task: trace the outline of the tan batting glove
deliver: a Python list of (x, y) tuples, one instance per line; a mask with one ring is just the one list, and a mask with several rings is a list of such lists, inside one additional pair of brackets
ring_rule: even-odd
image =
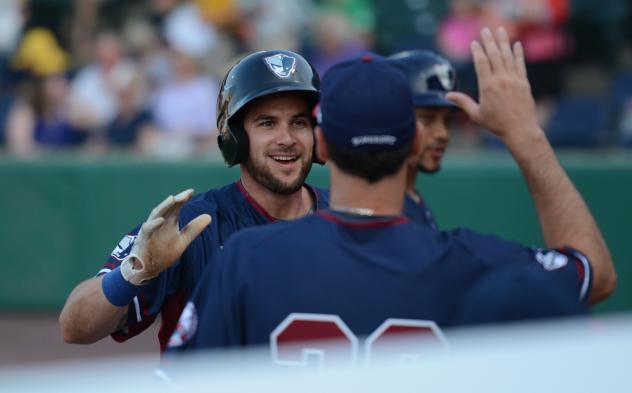
[(535, 105), (527, 75), (523, 48), (519, 41), (512, 46), (509, 41), (508, 34), (504, 28), (498, 28), (494, 35), (487, 27), (481, 31), (481, 43), (473, 41), (471, 45), (471, 50), (479, 88), (479, 103), (463, 93), (457, 92), (449, 92), (445, 97), (460, 107), (473, 121), (486, 128), (506, 143), (523, 144), (528, 143), (534, 135), (543, 133), (537, 121)]
[(133, 245), (130, 254), (121, 264), (121, 275), (129, 282), (135, 285), (142, 285), (150, 280), (172, 265), (180, 256), (188, 246), (202, 231), (211, 221), (211, 215), (203, 214), (195, 218), (180, 230), (179, 225), (179, 217), (181, 208), (193, 196), (193, 190), (189, 189), (175, 196), (170, 196), (153, 209), (146, 222), (142, 225)]

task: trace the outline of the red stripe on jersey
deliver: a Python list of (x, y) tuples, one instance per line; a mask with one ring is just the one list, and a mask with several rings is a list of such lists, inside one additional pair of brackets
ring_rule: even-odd
[(347, 220), (341, 217), (335, 215), (328, 211), (320, 211), (316, 213), (322, 217), (327, 220), (335, 223), (341, 225), (352, 228), (365, 228), (363, 229), (372, 228), (386, 227), (390, 226), (404, 224), (410, 222), (408, 218), (404, 216), (399, 216), (389, 219), (372, 218), (371, 220), (363, 221), (355, 221)]
[(237, 186), (246, 199), (253, 207), (257, 211), (267, 219), (270, 221), (274, 222), (277, 220), (269, 214), (247, 191), (239, 179), (236, 183)]
[(584, 280), (586, 275), (584, 263), (583, 265), (582, 261), (578, 258), (579, 257), (575, 254), (580, 252), (570, 247), (565, 247), (561, 248), (556, 248), (555, 250), (565, 255), (575, 261), (578, 276), (578, 280), (581, 284)]
[(584, 281), (585, 275), (585, 271), (584, 266), (582, 262), (576, 259), (575, 262), (577, 268), (578, 276), (578, 280), (580, 283)]
[[(242, 194), (243, 194), (246, 199), (253, 207), (258, 212), (271, 222), (275, 222), (278, 220), (272, 216), (247, 192), (240, 179), (235, 183)], [(317, 192), (311, 187), (305, 184), (306, 189), (308, 190), (313, 197), (315, 202), (315, 209), (319, 209), (320, 200), (319, 193)]]
[(102, 265), (102, 268), (109, 268), (113, 270), (114, 269), (119, 266), (114, 263), (109, 261)]
[(170, 338), (176, 328), (181, 314), (185, 306), (185, 292), (183, 288), (178, 289), (174, 295), (168, 296), (165, 300), (161, 309), (162, 322), (158, 335), (161, 353), (165, 351)]

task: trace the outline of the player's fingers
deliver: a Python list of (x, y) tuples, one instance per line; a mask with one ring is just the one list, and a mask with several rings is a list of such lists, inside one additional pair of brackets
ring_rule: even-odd
[(496, 35), (500, 50), (501, 55), (504, 65), (507, 70), (515, 70), (514, 54), (512, 52), (508, 34), (504, 27), (499, 27), (496, 32)]
[(489, 28), (483, 28), (481, 32), (481, 37), (487, 58), (488, 58), (491, 65), (492, 71), (495, 73), (504, 71), (504, 65), (501, 56), (499, 48), (494, 37), (491, 32)]
[(188, 189), (181, 192), (174, 197), (175, 204), (176, 203), (183, 203), (187, 201), (193, 196), (194, 190), (192, 189)]
[(157, 228), (161, 226), (164, 222), (165, 221), (163, 217), (159, 217), (149, 220), (142, 224), (141, 229), (142, 232), (146, 235), (151, 235)]
[(177, 222), (179, 218), (180, 212), (183, 205), (190, 200), (193, 194), (193, 189), (188, 189), (181, 192), (174, 197), (174, 201), (172, 205), (164, 212), (164, 216), (170, 223)]
[(173, 205), (174, 201), (174, 196), (170, 195), (166, 198), (158, 205), (152, 210), (147, 220), (148, 221), (152, 220), (158, 217), (162, 217), (167, 210)]
[(520, 75), (525, 78), (527, 77), (527, 72), (526, 67), (523, 47), (520, 41), (516, 41), (513, 46), (514, 51), (516, 68)]
[(211, 222), (213, 220), (209, 214), (202, 214), (191, 221), (181, 230), (181, 234), (183, 238), (185, 243), (185, 247), (189, 245)]
[(486, 81), (491, 75), (491, 66), (487, 57), (485, 54), (481, 44), (476, 41), (473, 41), (470, 46), (472, 54), (475, 69), (479, 83)]
[(460, 92), (450, 92), (446, 95), (446, 99), (447, 99), (455, 104), (465, 112), (473, 121), (478, 122), (480, 108), (478, 104), (472, 98), (465, 94)]

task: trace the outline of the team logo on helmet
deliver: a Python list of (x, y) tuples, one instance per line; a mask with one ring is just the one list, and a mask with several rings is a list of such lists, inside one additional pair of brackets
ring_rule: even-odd
[(273, 73), (279, 78), (285, 79), (293, 75), (295, 71), (296, 67), (296, 60), (294, 57), (279, 53), (279, 54), (274, 55), (264, 58), (265, 62)]
[(436, 74), (439, 81), (444, 89), (448, 91), (453, 90), (455, 81), (454, 74), (450, 65), (446, 64), (435, 64), (434, 67), (434, 71)]

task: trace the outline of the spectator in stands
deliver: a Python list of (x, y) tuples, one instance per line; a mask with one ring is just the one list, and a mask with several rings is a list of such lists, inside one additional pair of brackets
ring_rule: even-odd
[(96, 40), (95, 49), (95, 61), (89, 65), (80, 70), (71, 85), (70, 102), (70, 120), (75, 127), (91, 133), (102, 132), (109, 123), (115, 119), (119, 111), (115, 88), (121, 84), (120, 78), (125, 78), (134, 68), (134, 64), (125, 57), (121, 43), (117, 33), (107, 31), (99, 34)]
[(314, 66), (321, 75), (334, 64), (347, 59), (358, 55), (367, 49), (367, 44), (361, 36), (355, 33), (349, 20), (343, 13), (327, 11), (321, 14), (314, 22), (314, 46), (311, 50), (308, 56)]
[(151, 108), (158, 130), (144, 139), (143, 144), (143, 149), (151, 154), (167, 156), (184, 156), (189, 154), (202, 153), (212, 150), (216, 143), (215, 109), (219, 87), (217, 82), (207, 75), (201, 73), (195, 59), (180, 51), (173, 49), (171, 79), (162, 86), (154, 93)]
[(14, 68), (27, 73), (28, 77), (24, 83), (22, 93), (17, 99), (9, 111), (6, 137), (8, 151), (21, 156), (29, 155), (42, 148), (61, 148), (75, 146), (83, 142), (85, 135), (74, 128), (69, 122), (68, 101), (68, 81), (65, 75), (68, 60), (66, 55), (61, 49), (52, 33), (44, 28), (34, 28), (26, 33), (17, 51), (14, 61)]
[(147, 135), (155, 133), (156, 129), (153, 121), (153, 117), (150, 110), (146, 105), (147, 97), (147, 84), (145, 78), (137, 67), (118, 78), (119, 84), (114, 88), (117, 101), (117, 105), (119, 109), (116, 117), (107, 125), (106, 132), (106, 139), (110, 148), (119, 149), (132, 149), (141, 150), (143, 138)]

